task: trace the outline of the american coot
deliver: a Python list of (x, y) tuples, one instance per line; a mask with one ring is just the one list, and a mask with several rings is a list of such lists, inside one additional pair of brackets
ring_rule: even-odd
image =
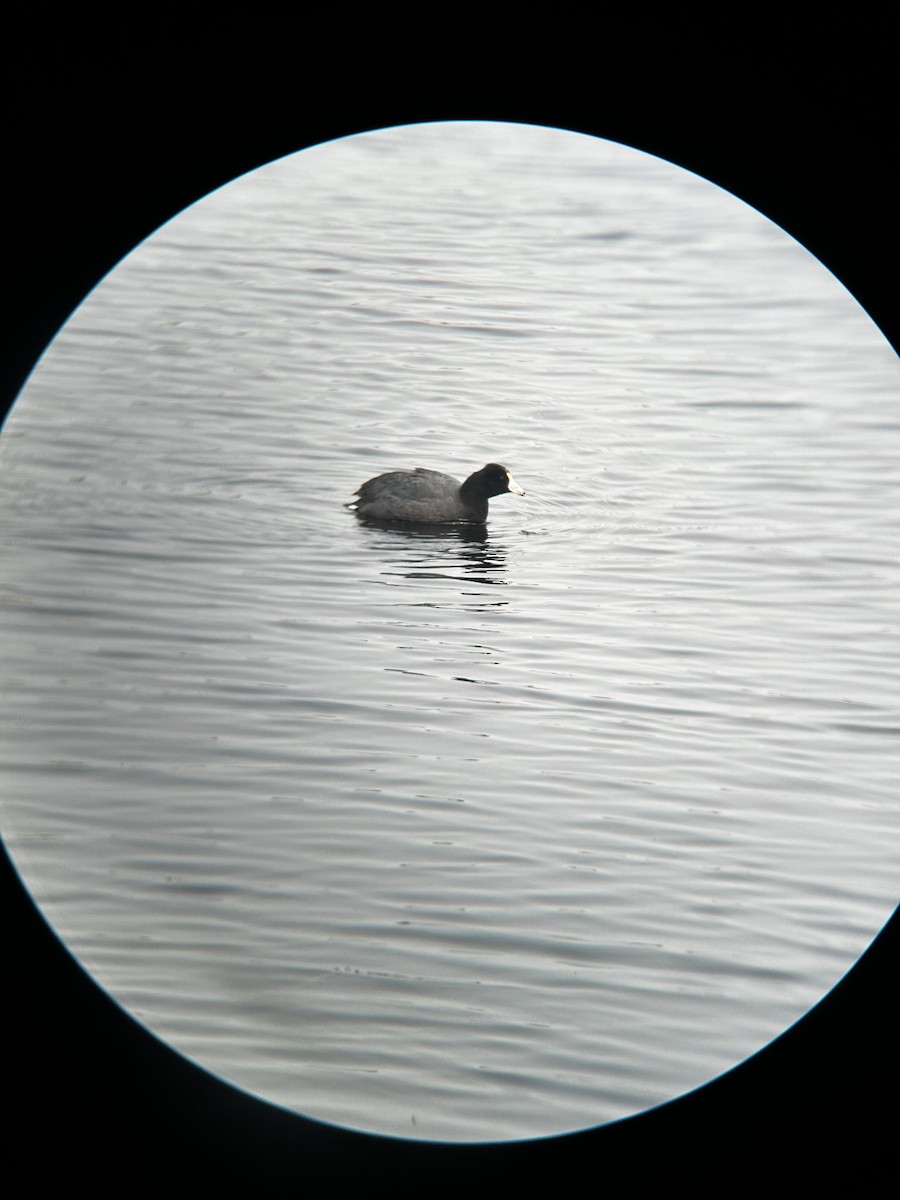
[(487, 518), (489, 497), (509, 492), (519, 495), (526, 495), (505, 467), (496, 463), (490, 463), (469, 476), (462, 484), (450, 475), (423, 468), (387, 472), (365, 482), (357, 490), (356, 512), (358, 517), (389, 521), (395, 520), (431, 524), (464, 522), (483, 523)]

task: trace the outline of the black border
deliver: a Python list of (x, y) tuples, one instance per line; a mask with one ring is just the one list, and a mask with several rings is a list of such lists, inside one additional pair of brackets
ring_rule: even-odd
[[(353, 18), (329, 27), (292, 9), (284, 16), (225, 12), (204, 4), (91, 14), (41, 2), (12, 5), (4, 19), (9, 61), (4, 80), (6, 236), (2, 365), (5, 403), (10, 404), (39, 354), (84, 295), (133, 245), (194, 199), (246, 170), (309, 144), (369, 128), (432, 119), (516, 120), (571, 128), (625, 142), (693, 169), (758, 207), (817, 254), (850, 289), (897, 348), (898, 221), (896, 68), (897, 17), (815, 16), (816, 26), (755, 11), (734, 19), (665, 12), (613, 23), (601, 8), (586, 25), (573, 8), (513, 20), (508, 9), (434, 12), (404, 5), (380, 10), (365, 29)], [(6, 961), (4, 1093), (14, 1117), (5, 1171), (26, 1176), (32, 1193), (84, 1183), (98, 1194), (208, 1194), (221, 1185), (258, 1195), (356, 1191), (368, 1185), (413, 1193), (463, 1187), (478, 1194), (526, 1182), (534, 1189), (582, 1187), (628, 1195), (659, 1186), (690, 1186), (694, 1194), (723, 1195), (742, 1185), (784, 1194), (792, 1187), (852, 1187), (854, 1195), (890, 1195), (897, 1145), (893, 1094), (898, 1076), (898, 914), (840, 986), (772, 1047), (697, 1093), (627, 1121), (570, 1137), (494, 1146), (454, 1147), (367, 1137), (304, 1121), (218, 1083), (155, 1041), (91, 983), (49, 930), (5, 857), (2, 874)]]

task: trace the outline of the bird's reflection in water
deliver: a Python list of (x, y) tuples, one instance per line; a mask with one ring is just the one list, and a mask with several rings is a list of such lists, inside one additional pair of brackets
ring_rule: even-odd
[(487, 524), (430, 525), (406, 522), (365, 520), (358, 522), (366, 537), (366, 547), (382, 555), (384, 562), (383, 575), (398, 575), (411, 579), (440, 579), (500, 586), (506, 583), (507, 549), (489, 537)]

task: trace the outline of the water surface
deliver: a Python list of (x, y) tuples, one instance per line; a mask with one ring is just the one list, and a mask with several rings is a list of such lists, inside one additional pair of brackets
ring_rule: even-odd
[[(847, 971), (897, 904), (899, 477), (896, 357), (852, 298), (820, 264), (761, 216), (703, 180), (629, 149), (557, 130), (450, 123), (383, 131), (317, 147), (246, 176), (185, 212), (141, 246), (85, 301), (33, 373), (0, 441), (4, 837), (41, 908), (92, 975), (145, 1024), (206, 1068), (266, 1098), (320, 1119), (391, 1135), (452, 1140), (528, 1138), (599, 1124), (667, 1100), (733, 1066), (793, 1023)], [(391, 467), (424, 465), (463, 476), (492, 459), (507, 464), (528, 495), (493, 499), (486, 529), (382, 529), (363, 526), (344, 507), (361, 481)]]

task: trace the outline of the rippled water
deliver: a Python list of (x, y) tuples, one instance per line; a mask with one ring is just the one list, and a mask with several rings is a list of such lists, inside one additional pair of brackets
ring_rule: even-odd
[[(103, 987), (172, 1045), (232, 1082), (311, 1116), (385, 1134), (453, 1140), (525, 1138), (597, 1124), (666, 1100), (732, 1066), (786, 1028), (842, 976), (891, 913), (900, 890), (898, 779), (898, 361), (866, 316), (822, 266), (757, 214), (704, 181), (627, 148), (529, 126), (449, 125), (386, 130), (309, 150), (231, 184), (161, 229), (93, 292), (36, 369), (0, 442), (4, 832), (28, 886), (58, 931)], [(463, 476), (490, 459), (506, 463), (528, 494), (494, 499), (487, 529), (387, 530), (360, 525), (344, 506), (361, 480), (391, 467), (425, 465)]]

